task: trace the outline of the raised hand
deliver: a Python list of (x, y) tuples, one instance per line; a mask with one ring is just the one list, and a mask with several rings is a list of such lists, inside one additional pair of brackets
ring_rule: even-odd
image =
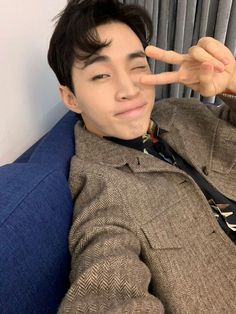
[(142, 84), (155, 85), (159, 85), (175, 83), (181, 83), (204, 96), (214, 96), (228, 89), (236, 94), (236, 63), (235, 58), (229, 49), (220, 42), (210, 37), (203, 37), (198, 41), (197, 45), (190, 48), (187, 54), (182, 54), (172, 51), (168, 51), (152, 46), (148, 46), (145, 51), (147, 56), (166, 63), (179, 65), (178, 71), (166, 72), (158, 74), (142, 75), (141, 80)]

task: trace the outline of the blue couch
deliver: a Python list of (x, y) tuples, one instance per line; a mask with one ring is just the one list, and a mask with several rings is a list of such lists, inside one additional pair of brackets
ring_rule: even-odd
[(70, 159), (74, 152), (74, 139), (73, 128), (77, 119), (75, 113), (69, 112), (35, 145), (13, 163), (0, 167), (0, 314), (39, 314), (56, 313), (59, 305), (68, 288), (69, 280), (70, 259), (68, 249), (68, 235), (71, 223), (73, 205), (67, 182), (68, 176)]

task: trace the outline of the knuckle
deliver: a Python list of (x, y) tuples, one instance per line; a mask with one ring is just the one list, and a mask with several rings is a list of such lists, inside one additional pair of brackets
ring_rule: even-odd
[(192, 46), (192, 47), (188, 49), (188, 54), (192, 56), (198, 55), (197, 54), (199, 50), (199, 47), (195, 46)]
[(178, 76), (180, 82), (184, 82), (188, 81), (188, 77), (185, 75), (187, 74), (181, 73), (179, 74), (179, 78)]
[(198, 42), (198, 44), (204, 44), (212, 40), (212, 37), (206, 36), (201, 38), (200, 38)]
[(176, 53), (172, 50), (168, 50), (167, 52), (168, 60), (170, 63), (173, 62), (176, 56)]

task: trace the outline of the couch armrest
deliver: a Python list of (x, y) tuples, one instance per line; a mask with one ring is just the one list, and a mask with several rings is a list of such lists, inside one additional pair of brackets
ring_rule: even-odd
[(72, 210), (73, 206), (71, 196), (65, 175), (61, 171), (40, 165), (29, 163), (17, 163), (0, 167), (0, 251), (0, 313), (16, 313), (20, 314), (31, 313), (39, 314), (56, 313), (58, 306), (66, 292), (68, 287), (70, 260), (68, 249), (68, 235), (71, 223)]

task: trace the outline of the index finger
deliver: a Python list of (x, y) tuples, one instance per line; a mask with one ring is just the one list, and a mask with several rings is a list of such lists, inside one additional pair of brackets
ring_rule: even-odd
[(174, 51), (170, 51), (166, 50), (153, 46), (148, 46), (145, 50), (146, 55), (151, 58), (155, 59), (155, 60), (171, 64), (180, 64), (186, 59), (186, 55), (185, 54), (181, 54)]
[(180, 82), (179, 73), (175, 71), (173, 72), (166, 72), (158, 74), (150, 74), (141, 76), (140, 81), (142, 84), (151, 85), (163, 85), (175, 83), (179, 83)]

